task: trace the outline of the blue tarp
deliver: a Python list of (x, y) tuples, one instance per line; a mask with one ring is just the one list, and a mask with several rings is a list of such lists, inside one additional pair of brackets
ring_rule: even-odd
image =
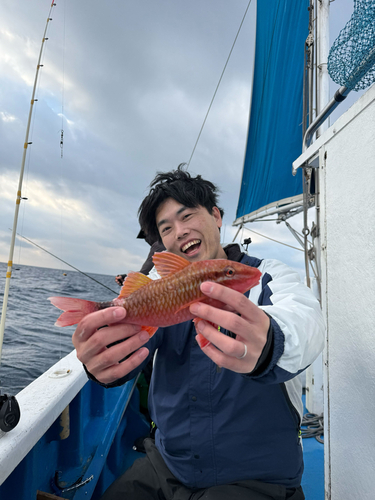
[(308, 0), (257, 0), (257, 27), (254, 75), (249, 129), (239, 201), (237, 209), (237, 218), (249, 214), (258, 209), (271, 203), (302, 193), (302, 182), (301, 171), (293, 178), (292, 173), (292, 162), (302, 153), (302, 117), (304, 54), (305, 41), (308, 35), (308, 23), (309, 19)]

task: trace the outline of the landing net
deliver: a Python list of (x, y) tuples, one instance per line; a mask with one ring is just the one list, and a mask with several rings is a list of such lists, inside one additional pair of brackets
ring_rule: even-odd
[(338, 37), (333, 44), (330, 51), (328, 59), (328, 72), (334, 82), (351, 90), (357, 91), (361, 89), (365, 89), (375, 81), (375, 0), (354, 0), (354, 11), (352, 16), (346, 25), (340, 32)]

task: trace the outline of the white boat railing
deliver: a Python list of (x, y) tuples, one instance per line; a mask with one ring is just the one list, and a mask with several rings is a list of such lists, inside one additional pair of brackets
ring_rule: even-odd
[(76, 356), (77, 352), (73, 351), (62, 359), (19, 393), (17, 397), (21, 412), (20, 420), (16, 428), (7, 433), (0, 432), (0, 485), (2, 484), (44, 434), (79, 392), (88, 380), (81, 363)]

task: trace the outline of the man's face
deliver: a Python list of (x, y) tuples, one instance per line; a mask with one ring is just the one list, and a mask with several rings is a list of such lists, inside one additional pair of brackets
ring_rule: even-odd
[(167, 198), (158, 208), (156, 214), (156, 223), (164, 245), (168, 251), (181, 256), (192, 262), (203, 260), (222, 258), (227, 259), (226, 255), (220, 244), (220, 234), (219, 229), (223, 223), (220, 214), (218, 207), (214, 207), (211, 215), (205, 207), (200, 206), (193, 208), (186, 207), (172, 198)]

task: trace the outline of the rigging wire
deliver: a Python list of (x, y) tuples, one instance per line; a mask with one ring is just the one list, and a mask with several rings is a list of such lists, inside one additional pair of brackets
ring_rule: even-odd
[(22, 235), (17, 232), (16, 235), (24, 239), (33, 245), (39, 248), (50, 255), (67, 265), (75, 270), (81, 274), (89, 278), (115, 294), (117, 297), (118, 293), (114, 291), (110, 288), (102, 283), (91, 276), (85, 273), (74, 266), (65, 261), (47, 250), (41, 246), (34, 242), (28, 238)]
[(249, 0), (247, 7), (244, 14), (238, 30), (231, 48), (225, 64), (217, 85), (212, 98), (205, 117), (193, 149), (189, 160), (186, 167), (189, 167), (201, 135), (213, 103), (217, 93), (219, 87), (227, 66), (230, 58), (238, 37), (244, 21), (251, 3), (251, 0)]
[(254, 233), (262, 237), (270, 240), (280, 244), (291, 248), (303, 252), (304, 250), (285, 243), (272, 238), (264, 235), (258, 232), (243, 226), (243, 229), (247, 229), (246, 230)]

